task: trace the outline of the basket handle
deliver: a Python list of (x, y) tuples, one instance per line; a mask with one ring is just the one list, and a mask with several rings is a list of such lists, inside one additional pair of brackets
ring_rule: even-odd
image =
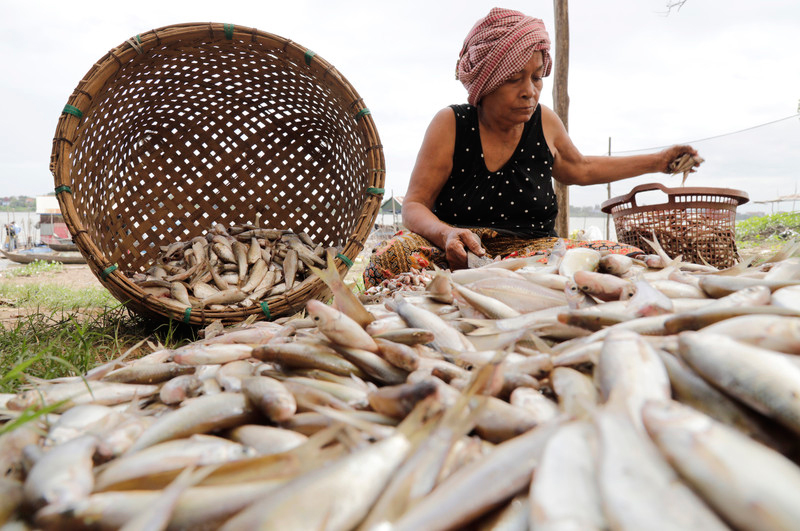
[(658, 189), (665, 193), (669, 198), (669, 202), (672, 202), (671, 194), (673, 190), (664, 186), (660, 183), (655, 182), (653, 183), (648, 183), (636, 186), (629, 193), (625, 195), (612, 198), (602, 203), (601, 207), (601, 211), (605, 213), (610, 213), (612, 206), (622, 203), (631, 202), (633, 206), (637, 206), (635, 199), (635, 197), (639, 192), (650, 191)]
[(612, 208), (622, 203), (631, 202), (633, 207), (638, 206), (635, 200), (635, 196), (641, 192), (655, 190), (660, 190), (668, 196), (668, 200), (666, 204), (675, 204), (675, 196), (681, 196), (703, 194), (729, 197), (735, 200), (738, 206), (749, 201), (749, 196), (745, 191), (723, 188), (692, 187), (670, 188), (666, 187), (660, 183), (655, 182), (640, 185), (633, 188), (628, 194), (612, 198), (605, 201), (601, 204), (601, 211), (607, 214), (611, 213)]

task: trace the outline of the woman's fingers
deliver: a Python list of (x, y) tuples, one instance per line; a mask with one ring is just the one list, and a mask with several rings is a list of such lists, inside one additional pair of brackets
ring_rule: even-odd
[(482, 256), (485, 254), (485, 250), (482, 247), (480, 239), (477, 235), (468, 230), (464, 236), (464, 239), (468, 249), (478, 256)]

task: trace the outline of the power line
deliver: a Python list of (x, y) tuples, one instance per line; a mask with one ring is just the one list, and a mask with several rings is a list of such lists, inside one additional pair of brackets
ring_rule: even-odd
[[(695, 140), (684, 142), (680, 142), (680, 144), (693, 144), (709, 140), (733, 135), (784, 121), (794, 118), (800, 117), (800, 112), (796, 113), (796, 114), (772, 121), (753, 126), (743, 129), (731, 132)], [(621, 154), (652, 151), (664, 149), (676, 144), (670, 144), (668, 145), (630, 150), (616, 151), (612, 151), (611, 154)]]

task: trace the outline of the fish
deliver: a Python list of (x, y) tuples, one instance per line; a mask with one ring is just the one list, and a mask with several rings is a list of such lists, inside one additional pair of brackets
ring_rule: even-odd
[(55, 412), (63, 412), (75, 405), (91, 403), (103, 405), (113, 405), (128, 402), (135, 398), (145, 398), (157, 394), (159, 390), (158, 385), (120, 383), (96, 381), (77, 382), (45, 385), (21, 392), (7, 404), (10, 410), (22, 410), (26, 408), (40, 406), (55, 405)]
[(739, 277), (722, 277), (709, 275), (704, 277), (700, 280), (700, 285), (703, 291), (713, 298), (719, 298), (749, 287), (755, 287), (760, 286), (767, 287), (772, 292), (782, 288), (800, 285), (800, 280), (776, 280), (758, 279)]
[(188, 291), (183, 283), (179, 281), (170, 282), (170, 293), (173, 298), (182, 303), (186, 306), (193, 306), (189, 298)]
[(0, 474), (0, 526), (5, 526), (16, 512), (20, 509), (23, 501), (23, 486), (21, 482), (15, 479), (5, 477)]
[(159, 398), (162, 403), (167, 404), (178, 404), (191, 397), (196, 395), (202, 387), (203, 383), (195, 374), (184, 374), (186, 375), (177, 376), (164, 384), (159, 391)]
[(621, 276), (628, 272), (633, 267), (633, 260), (629, 257), (625, 255), (611, 253), (601, 257), (598, 263), (598, 272)]
[(502, 318), (507, 318), (519, 316), (520, 312), (510, 307), (499, 300), (471, 290), (465, 286), (459, 285), (452, 285), (452, 292), (456, 299), (473, 307), (491, 319)]
[(579, 271), (588, 272), (594, 272), (598, 268), (601, 256), (599, 252), (592, 249), (584, 248), (567, 249), (559, 263), (558, 268), (558, 273), (568, 278), (573, 278), (575, 273)]
[(176, 364), (183, 365), (190, 365), (194, 366), (212, 364), (222, 364), (233, 361), (246, 359), (252, 357), (253, 346), (245, 344), (211, 344), (203, 345), (191, 344), (175, 351), (173, 355), (173, 360)]
[(292, 393), (279, 381), (266, 376), (253, 376), (242, 380), (242, 391), (250, 400), (267, 418), (276, 423), (286, 421), (294, 415), (297, 409), (297, 403)]
[(253, 407), (244, 395), (240, 393), (220, 393), (215, 395), (197, 397), (186, 403), (180, 408), (167, 413), (156, 419), (133, 443), (127, 451), (125, 455), (131, 454), (162, 442), (189, 436), (198, 433), (205, 433), (238, 425), (253, 418)]
[(122, 383), (145, 384), (161, 383), (169, 380), (177, 376), (194, 372), (194, 368), (185, 366), (175, 363), (166, 362), (155, 364), (136, 364), (128, 365), (112, 371), (102, 377), (102, 381)]
[(299, 342), (290, 343), (270, 343), (254, 347), (252, 352), (254, 357), (263, 361), (277, 363), (285, 368), (296, 369), (321, 369), (339, 375), (348, 376), (352, 374), (359, 377), (365, 376), (362, 370), (352, 363), (345, 359), (330, 347)]
[(27, 422), (13, 430), (9, 431), (0, 432), (0, 477), (4, 477), (8, 479), (24, 479), (23, 470), (23, 449), (30, 445), (38, 446), (43, 435), (39, 429)]
[(523, 409), (532, 414), (535, 419), (537, 425), (548, 421), (558, 416), (560, 412), (557, 403), (546, 397), (538, 390), (532, 387), (526, 387), (518, 387), (509, 393), (509, 402), (512, 406)]
[(323, 270), (313, 266), (309, 266), (310, 270), (329, 287), (333, 295), (335, 308), (344, 313), (363, 328), (367, 327), (375, 318), (364, 306), (358, 299), (350, 288), (345, 285), (339, 273), (332, 253), (326, 253), (327, 268)]
[[(412, 449), (414, 444), (407, 433), (412, 433), (411, 427), (422, 423), (424, 405), (417, 415), (411, 415), (392, 435), (354, 451), (330, 463), (326, 466), (312, 470), (289, 481), (279, 489), (267, 494), (227, 521), (220, 529), (224, 531), (258, 528), (262, 529), (299, 530), (324, 527), (330, 530), (345, 530), (354, 528), (366, 515), (393, 473)], [(337, 494), (347, 492), (344, 498)]]
[(104, 465), (96, 475), (94, 491), (138, 489), (143, 490), (163, 487), (165, 473), (172, 472), (189, 467), (213, 465), (225, 462), (239, 460), (257, 455), (254, 449), (221, 437), (202, 434), (196, 434), (189, 437), (163, 442), (119, 458)]
[[(401, 516), (392, 527), (395, 531), (415, 531), (421, 529), (432, 531), (458, 528), (487, 512), (491, 508), (529, 486), (532, 473), (538, 463), (545, 444), (563, 420), (559, 417), (497, 445), (491, 453), (460, 468), (444, 480), (427, 496)], [(500, 475), (504, 481), (493, 480)]]
[(56, 421), (52, 423), (47, 433), (44, 444), (48, 446), (58, 445), (85, 434), (95, 434), (103, 429), (108, 425), (113, 425), (120, 415), (115, 415), (115, 411), (112, 407), (96, 404), (82, 404), (71, 408), (60, 415)]
[(566, 298), (563, 292), (549, 289), (528, 281), (504, 278), (491, 278), (477, 281), (467, 285), (468, 288), (480, 294), (495, 298), (520, 313), (528, 313), (547, 308), (566, 304)]
[(741, 342), (769, 350), (791, 354), (800, 354), (800, 316), (796, 317), (765, 314), (747, 314), (726, 319), (702, 328), (703, 332), (723, 335)]
[(800, 508), (794, 495), (800, 487), (800, 467), (779, 453), (687, 406), (673, 402), (647, 403), (643, 410), (643, 419), (648, 432), (660, 450), (687, 481), (722, 517), (738, 529), (793, 529), (800, 521)]
[(411, 304), (398, 294), (394, 298), (393, 303), (396, 307), (396, 311), (408, 326), (427, 330), (434, 334), (434, 340), (429, 343), (435, 349), (443, 352), (450, 351), (475, 350), (471, 343), (456, 330), (432, 312), (417, 307)]
[(307, 441), (308, 437), (299, 433), (287, 429), (270, 426), (249, 424), (245, 424), (231, 429), (228, 435), (234, 441), (238, 442), (247, 447), (253, 449), (260, 455), (266, 455), (281, 454), (299, 446)]
[(597, 305), (596, 301), (592, 296), (585, 294), (573, 280), (569, 280), (564, 288), (564, 292), (570, 309), (581, 309), (591, 307)]
[(787, 448), (781, 439), (776, 438), (774, 429), (767, 425), (766, 419), (740, 402), (732, 398), (706, 381), (677, 356), (661, 350), (657, 350), (668, 372), (674, 399), (707, 415), (719, 422), (738, 430), (753, 439), (775, 448)]
[(646, 401), (670, 400), (671, 396), (670, 380), (663, 363), (653, 348), (637, 334), (629, 331), (620, 330), (609, 333), (604, 342), (596, 368), (594, 378), (602, 397), (606, 403), (619, 403), (629, 414), (635, 427), (643, 429), (641, 422), (641, 408)]
[(312, 299), (306, 303), (306, 308), (309, 314), (323, 334), (336, 344), (372, 352), (376, 352), (378, 348), (373, 338), (355, 321), (342, 312), (330, 307), (319, 301)]
[(494, 266), (492, 267), (485, 267), (474, 269), (462, 269), (454, 271), (449, 274), (449, 278), (455, 283), (463, 285), (468, 285), (485, 279), (502, 278), (507, 278), (521, 280), (526, 279), (520, 273), (504, 268)]
[(789, 286), (775, 290), (772, 294), (772, 298), (771, 299), (772, 305), (795, 311), (800, 313), (800, 286)]
[(573, 280), (580, 290), (603, 301), (616, 301), (621, 299), (626, 290), (630, 290), (633, 285), (629, 280), (623, 279), (613, 275), (591, 271), (579, 270), (574, 273)]
[(529, 490), (530, 520), (532, 529), (607, 529), (609, 526), (604, 513), (597, 481), (598, 472), (595, 463), (597, 442), (594, 428), (588, 420), (566, 422), (553, 434), (542, 450), (541, 461), (536, 469)]
[(242, 286), (240, 290), (246, 293), (252, 293), (261, 283), (269, 271), (268, 269), (268, 265), (264, 260), (259, 257), (255, 262), (250, 269), (249, 277), (245, 271), (245, 275), (240, 276), (247, 279)]
[(288, 249), (283, 262), (283, 266), (284, 278), (287, 291), (291, 289), (294, 285), (298, 269), (299, 258), (298, 257), (298, 252), (294, 249)]
[(559, 407), (564, 414), (573, 419), (586, 419), (596, 408), (599, 400), (597, 390), (590, 377), (570, 367), (555, 367), (551, 374), (551, 386), (557, 398)]
[(391, 385), (405, 382), (408, 372), (393, 365), (380, 356), (373, 352), (357, 348), (347, 347), (340, 345), (334, 345), (334, 349), (346, 359), (358, 367), (373, 381), (385, 384)]
[(757, 411), (778, 421), (796, 434), (800, 434), (800, 367), (781, 354), (765, 349), (738, 342), (726, 336), (701, 331), (697, 332), (683, 332), (679, 334), (680, 357), (705, 379)]
[(710, 508), (687, 485), (680, 481), (677, 474), (662, 456), (651, 440), (636, 427), (626, 410), (608, 406), (597, 409), (593, 417), (593, 422), (598, 434), (599, 447), (598, 454), (597, 477), (604, 515), (611, 529), (650, 529), (656, 521), (659, 529), (685, 530), (689, 529), (724, 530), (728, 528)]
[(23, 484), (23, 492), (26, 504), (36, 509), (48, 504), (68, 504), (88, 496), (94, 486), (95, 478), (92, 469), (93, 464), (92, 460), (98, 441), (94, 435), (84, 435), (54, 447), (42, 456), (32, 467)]
[(637, 317), (641, 317), (666, 314), (674, 312), (674, 306), (671, 298), (667, 296), (652, 286), (647, 281), (641, 280), (634, 281), (635, 293), (628, 301), (627, 310)]

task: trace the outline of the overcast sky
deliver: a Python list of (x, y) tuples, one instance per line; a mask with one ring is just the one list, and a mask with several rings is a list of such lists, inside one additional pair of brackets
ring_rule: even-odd
[[(0, 14), (7, 24), (0, 36), (2, 123), (0, 130), (0, 195), (43, 195), (54, 189), (48, 168), (52, 139), (61, 110), (83, 75), (108, 51), (134, 35), (162, 26), (185, 22), (226, 22), (252, 27), (286, 37), (312, 50), (335, 66), (364, 98), (379, 131), (387, 164), (387, 194), (403, 195), (424, 131), (435, 112), (449, 104), (466, 102), (466, 92), (453, 75), (460, 46), (470, 27), (494, 6), (513, 8), (543, 19), (554, 41), (552, 1), (413, 0), (381, 1), (297, 0), (289, 1), (138, 0), (134, 2), (0, 0)], [(692, 143), (707, 161), (687, 184), (744, 189), (755, 202), (795, 192), (800, 178), (800, 118), (796, 117), (800, 95), (800, 0), (688, 0), (680, 10), (667, 14), (667, 0), (570, 0), (569, 132), (578, 148), (587, 155), (606, 155), (610, 136), (612, 152), (639, 150), (715, 137)], [(570, 187), (571, 205), (597, 205), (606, 198), (606, 186)], [(654, 174), (612, 184), (612, 195), (624, 194), (637, 184), (656, 181), (679, 186), (680, 178)], [(552, 107), (552, 78), (546, 78), (541, 103)], [(778, 120), (782, 121), (736, 134), (727, 134)], [(739, 210), (769, 210), (770, 206), (752, 205)]]

